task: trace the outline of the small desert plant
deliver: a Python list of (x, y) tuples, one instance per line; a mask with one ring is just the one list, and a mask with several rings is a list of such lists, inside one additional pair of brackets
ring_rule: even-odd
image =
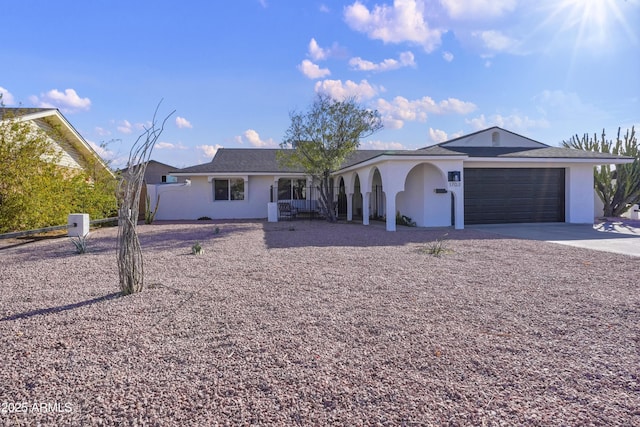
[(416, 227), (416, 222), (411, 220), (413, 219), (405, 215), (400, 215), (402, 214), (398, 211), (397, 210), (396, 219), (396, 224), (399, 225), (407, 226), (412, 227)]
[(150, 198), (148, 194), (146, 195), (145, 216), (145, 224), (152, 224), (155, 218), (159, 204), (160, 196), (160, 194), (157, 194), (156, 203), (154, 208), (151, 212), (150, 205)]
[(85, 234), (87, 235), (80, 236), (70, 237), (70, 239), (74, 245), (76, 250), (77, 255), (78, 254), (82, 254), (86, 253), (88, 244), (88, 240), (89, 234)]
[(446, 234), (433, 242), (428, 243), (425, 248), (423, 248), (422, 252), (438, 257), (442, 255), (453, 252), (453, 251), (447, 248), (447, 240), (444, 238), (448, 235)]
[(204, 253), (204, 250), (201, 245), (200, 242), (197, 242), (192, 246), (191, 251), (192, 249), (192, 254), (196, 255), (200, 255)]
[(213, 219), (207, 216), (203, 216), (196, 219), (199, 221), (209, 221)]
[(214, 232), (215, 235), (220, 234), (220, 229), (219, 227), (215, 227)]

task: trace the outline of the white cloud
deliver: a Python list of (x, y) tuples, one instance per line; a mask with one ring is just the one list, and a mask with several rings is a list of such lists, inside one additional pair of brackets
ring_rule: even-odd
[(330, 11), (330, 8), (324, 4), (321, 4), (319, 7), (320, 12), (327, 13), (331, 12)]
[(89, 145), (93, 148), (93, 149), (102, 159), (107, 160), (113, 159), (115, 157), (115, 153), (111, 150), (109, 150), (105, 147), (98, 144), (92, 141), (88, 140)]
[(29, 97), (33, 104), (42, 108), (58, 108), (64, 112), (70, 113), (83, 110), (89, 110), (91, 105), (91, 100), (88, 98), (81, 98), (74, 89), (67, 89), (63, 92), (61, 92), (56, 89), (53, 89), (45, 93), (41, 93), (40, 97), (35, 96)]
[(519, 53), (518, 50), (521, 44), (520, 42), (503, 34), (500, 31), (492, 30), (482, 31), (472, 33), (473, 36), (480, 39), (486, 48), (493, 52)]
[(185, 150), (189, 148), (180, 142), (176, 144), (167, 142), (159, 142), (155, 144), (155, 148), (160, 149), (167, 149), (172, 150), (174, 149)]
[(441, 42), (442, 30), (430, 28), (424, 17), (424, 2), (420, 0), (394, 0), (393, 6), (383, 5), (375, 5), (371, 11), (362, 3), (358, 0), (345, 8), (344, 17), (347, 24), (354, 30), (365, 33), (371, 38), (381, 40), (385, 43), (400, 43), (409, 42), (419, 44), (428, 52), (433, 51)]
[(213, 158), (217, 152), (218, 148), (219, 149), (224, 147), (216, 143), (216, 145), (199, 145), (195, 147), (199, 151), (203, 152), (204, 155), (208, 157)]
[(125, 134), (131, 134), (133, 130), (133, 125), (127, 120), (123, 120), (119, 126), (117, 128), (118, 131)]
[(326, 68), (321, 69), (317, 64), (315, 64), (309, 60), (305, 59), (302, 63), (298, 65), (298, 69), (307, 77), (311, 79), (316, 79), (325, 77), (331, 74), (330, 70)]
[(522, 133), (533, 128), (546, 128), (549, 126), (549, 122), (545, 119), (532, 119), (527, 116), (522, 116), (519, 114), (516, 113), (506, 116), (500, 114), (496, 114), (488, 118), (483, 114), (475, 118), (465, 120), (475, 130), (481, 130), (493, 126), (498, 126), (515, 132)]
[(15, 100), (13, 95), (6, 89), (2, 87), (0, 87), (0, 95), (2, 95), (1, 99), (0, 97), (0, 102), (5, 105), (13, 105), (15, 104)]
[(186, 119), (182, 117), (178, 116), (177, 116), (175, 120), (175, 122), (178, 128), (191, 128), (193, 127), (191, 123)]
[(459, 114), (467, 114), (473, 112), (477, 108), (475, 104), (454, 98), (449, 98), (439, 102), (437, 110), (432, 112), (440, 114), (454, 113)]
[(401, 143), (397, 142), (370, 141), (367, 141), (360, 144), (359, 149), (363, 149), (386, 150), (405, 150), (408, 148)]
[(517, 4), (516, 0), (439, 0), (451, 18), (458, 19), (468, 19), (481, 20), (491, 18), (499, 17), (514, 10)]
[[(141, 123), (137, 123), (133, 124), (131, 123), (127, 120), (122, 120), (118, 126), (117, 125), (117, 130), (122, 133), (127, 134), (131, 134), (134, 130), (137, 131), (142, 132), (145, 128), (145, 124)], [(151, 123), (147, 123), (147, 127), (150, 127)]]
[(267, 0), (258, 0), (259, 3), (263, 8), (267, 8), (268, 7), (268, 3)]
[(448, 136), (446, 132), (442, 130), (437, 129), (429, 128), (429, 137), (432, 142), (439, 143), (443, 142), (448, 140)]
[(467, 114), (473, 111), (477, 108), (474, 103), (459, 100), (455, 98), (449, 98), (436, 103), (431, 97), (426, 96), (420, 99), (414, 100), (409, 100), (401, 96), (397, 96), (390, 102), (381, 98), (377, 100), (377, 108), (382, 116), (385, 126), (394, 129), (398, 129), (403, 127), (405, 121), (418, 121), (422, 122), (426, 121), (428, 114)]
[(445, 61), (449, 62), (453, 61), (454, 57), (454, 56), (451, 52), (445, 51), (442, 56)]
[(375, 71), (380, 72), (398, 69), (403, 67), (416, 66), (415, 58), (412, 52), (408, 51), (406, 52), (402, 52), (399, 56), (399, 60), (391, 59), (387, 59), (377, 64), (363, 59), (359, 57), (355, 57), (350, 60), (349, 64), (353, 69), (361, 71)]
[(349, 80), (343, 83), (341, 80), (324, 80), (315, 84), (315, 92), (327, 94), (332, 98), (338, 100), (343, 100), (352, 97), (359, 101), (373, 98), (378, 93), (379, 89), (367, 82), (367, 80), (362, 80), (359, 84)]
[(335, 42), (331, 47), (327, 48), (320, 47), (315, 38), (312, 38), (309, 43), (308, 48), (308, 55), (312, 60), (317, 61), (322, 61), (327, 59), (331, 57), (342, 57), (346, 55), (346, 49), (340, 46)]
[(309, 55), (313, 60), (317, 61), (326, 60), (329, 55), (329, 50), (321, 48), (316, 41), (315, 38), (312, 38), (309, 43), (308, 52), (309, 50)]
[(274, 140), (270, 138), (266, 140), (261, 139), (258, 132), (252, 129), (248, 129), (240, 136), (235, 136), (235, 141), (241, 144), (247, 143), (254, 147), (264, 148), (267, 147), (276, 147), (278, 144)]
[(95, 127), (94, 131), (95, 131), (97, 135), (102, 136), (107, 136), (111, 134), (111, 132), (101, 127)]

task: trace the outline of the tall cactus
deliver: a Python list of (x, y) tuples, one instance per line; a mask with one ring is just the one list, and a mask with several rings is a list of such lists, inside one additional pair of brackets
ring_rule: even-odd
[(562, 141), (565, 147), (582, 149), (590, 151), (608, 153), (616, 155), (632, 157), (636, 160), (631, 164), (619, 164), (614, 167), (610, 165), (602, 165), (594, 168), (594, 184), (595, 190), (604, 205), (603, 216), (608, 217), (615, 217), (619, 216), (628, 210), (630, 205), (640, 203), (640, 150), (635, 132), (634, 126), (621, 137), (621, 131), (619, 127), (615, 141), (607, 140), (604, 129), (599, 140), (595, 133), (592, 138), (586, 133), (581, 139), (576, 134), (568, 141)]

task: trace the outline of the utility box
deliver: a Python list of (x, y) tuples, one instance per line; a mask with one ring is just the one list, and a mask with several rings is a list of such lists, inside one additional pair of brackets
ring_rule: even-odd
[(268, 222), (278, 222), (278, 207), (277, 203), (268, 203)]
[(82, 237), (86, 236), (89, 232), (90, 222), (89, 218), (89, 214), (79, 214), (75, 213), (73, 214), (69, 214), (68, 219), (68, 237)]
[(640, 205), (637, 204), (633, 206), (632, 207), (629, 212), (630, 214), (630, 219), (634, 219), (636, 220), (640, 219)]

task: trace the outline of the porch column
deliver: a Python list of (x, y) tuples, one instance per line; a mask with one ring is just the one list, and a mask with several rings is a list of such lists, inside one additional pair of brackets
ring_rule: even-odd
[(385, 194), (386, 204), (385, 203), (386, 215), (386, 231), (396, 231), (396, 198), (397, 192), (393, 191)]
[(347, 193), (347, 221), (352, 221), (353, 217), (352, 213), (353, 209), (353, 202), (352, 204), (353, 193)]
[(464, 194), (463, 190), (459, 190), (454, 192), (455, 217), (455, 221), (454, 228), (457, 229), (464, 229), (464, 218), (465, 214), (464, 209)]
[(273, 200), (273, 202), (277, 202), (278, 200), (278, 187), (279, 177), (274, 177), (274, 181), (272, 189), (272, 193), (271, 196)]
[(370, 192), (366, 192), (362, 194), (363, 196), (363, 220), (362, 224), (365, 225), (369, 225), (369, 211), (370, 213), (369, 206), (370, 197), (371, 193)]

